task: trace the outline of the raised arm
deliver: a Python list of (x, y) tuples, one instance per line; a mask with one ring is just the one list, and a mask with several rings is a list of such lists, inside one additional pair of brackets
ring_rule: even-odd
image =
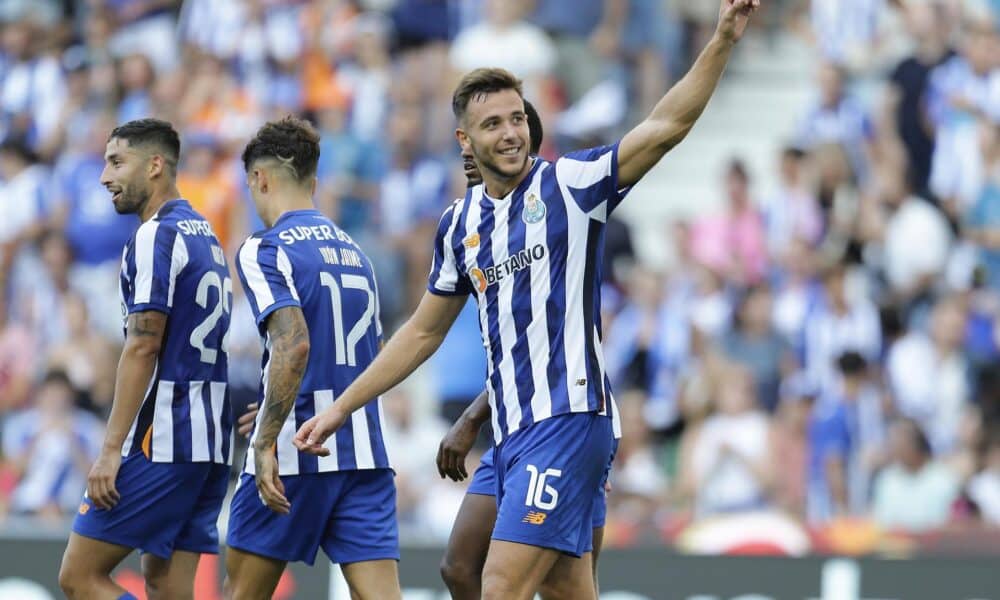
[(734, 45), (742, 36), (751, 13), (759, 6), (760, 0), (721, 0), (720, 19), (714, 36), (698, 57), (688, 73), (667, 92), (647, 118), (624, 136), (620, 143), (618, 157), (618, 183), (620, 188), (635, 184), (669, 151), (686, 137), (704, 110), (724, 71)]
[[(126, 327), (127, 334), (117, 370), (113, 403), (106, 430), (103, 447), (88, 476), (87, 491), (88, 496), (98, 508), (110, 509), (117, 503), (120, 497), (116, 489), (115, 482), (121, 461), (122, 446), (136, 417), (153, 374), (160, 351), (167, 320), (167, 314), (153, 310), (135, 312), (128, 316)], [(136, 432), (136, 436), (142, 436), (146, 432)]]
[(294, 443), (301, 450), (322, 456), (330, 452), (321, 446), (327, 438), (338, 430), (351, 413), (404, 380), (438, 348), (467, 301), (466, 295), (442, 296), (426, 292), (413, 315), (388, 342), (374, 360), (331, 406), (302, 425), (295, 436)]

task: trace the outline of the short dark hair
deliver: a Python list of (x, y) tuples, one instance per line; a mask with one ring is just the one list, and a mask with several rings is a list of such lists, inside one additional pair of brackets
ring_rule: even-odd
[(61, 369), (52, 369), (46, 372), (41, 382), (41, 386), (50, 385), (52, 384), (66, 387), (72, 391), (74, 387), (71, 380), (66, 372)]
[(152, 118), (145, 118), (131, 121), (114, 128), (107, 139), (119, 138), (128, 141), (129, 146), (156, 146), (163, 154), (171, 168), (175, 170), (179, 159), (180, 151), (180, 141), (178, 133), (168, 121)]
[(452, 105), (454, 115), (459, 121), (463, 118), (470, 101), (479, 96), (509, 89), (514, 89), (523, 99), (522, 84), (521, 80), (505, 69), (495, 68), (479, 68), (468, 73), (462, 78), (453, 94)]
[(837, 368), (844, 376), (854, 376), (864, 374), (868, 367), (867, 361), (861, 354), (856, 351), (851, 350), (843, 353), (837, 358)]
[(316, 174), (320, 151), (319, 145), (320, 137), (314, 127), (306, 120), (290, 115), (279, 120), (266, 122), (248, 143), (243, 152), (242, 159), (245, 169), (248, 173), (256, 161), (263, 159), (275, 159), (290, 169), (296, 181), (303, 182)]
[(534, 106), (528, 101), (524, 99), (524, 105), (527, 123), (529, 128), (530, 140), (530, 153), (534, 155), (538, 154), (542, 144), (544, 135), (544, 131), (542, 123), (538, 113)]

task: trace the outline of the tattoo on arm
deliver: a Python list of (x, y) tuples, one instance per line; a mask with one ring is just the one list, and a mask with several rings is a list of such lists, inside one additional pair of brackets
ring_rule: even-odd
[(144, 311), (129, 315), (127, 321), (127, 335), (131, 337), (162, 337), (165, 329), (166, 319), (166, 315), (157, 311)]
[(308, 359), (309, 334), (304, 318), (300, 309), (296, 307), (286, 307), (278, 310), (268, 317), (267, 329), (271, 344), (271, 351), (268, 369), (268, 385), (266, 390), (263, 411), (255, 443), (258, 450), (272, 447), (287, 417), (294, 406)]

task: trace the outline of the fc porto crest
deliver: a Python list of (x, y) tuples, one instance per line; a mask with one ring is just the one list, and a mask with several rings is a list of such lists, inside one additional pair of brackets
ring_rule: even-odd
[(526, 197), (522, 214), (523, 221), (527, 224), (536, 224), (540, 222), (545, 218), (546, 212), (546, 206), (538, 196), (533, 193), (529, 193)]

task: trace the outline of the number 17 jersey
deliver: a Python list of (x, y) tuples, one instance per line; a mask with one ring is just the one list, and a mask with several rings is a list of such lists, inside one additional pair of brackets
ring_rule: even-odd
[[(284, 213), (271, 228), (255, 234), (245, 241), (238, 254), (237, 268), (264, 343), (259, 420), (267, 412), (264, 404), (272, 346), (267, 329), (267, 316), (284, 307), (300, 307), (308, 328), (310, 344), (309, 358), (294, 408), (289, 414), (278, 435), (276, 449), (280, 475), (385, 468), (390, 466), (382, 430), (383, 416), (380, 398), (352, 414), (348, 422), (325, 443), (331, 454), (323, 458), (299, 452), (292, 443), (295, 432), (306, 421), (332, 404), (374, 359), (379, 349), (382, 333), (379, 317), (379, 304), (374, 273), (369, 260), (351, 238), (317, 210), (298, 210)], [(253, 446), (252, 442), (244, 467), (245, 473), (254, 474)]]

